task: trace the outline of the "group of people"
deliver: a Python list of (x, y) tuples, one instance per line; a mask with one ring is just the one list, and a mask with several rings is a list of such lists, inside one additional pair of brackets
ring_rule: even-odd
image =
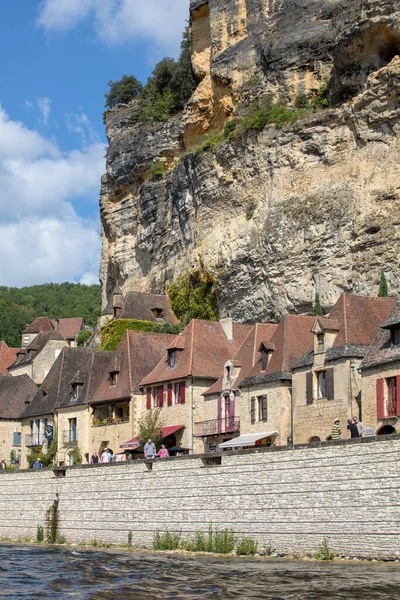
[[(353, 419), (348, 419), (347, 426), (348, 438), (362, 437), (364, 432), (364, 428), (363, 423), (359, 421), (358, 417), (354, 416)], [(332, 432), (331, 436), (332, 440), (345, 439), (342, 434), (340, 423), (340, 419), (336, 418), (332, 426)]]
[(161, 445), (161, 447), (158, 453), (156, 453), (156, 448), (152, 440), (150, 438), (146, 444), (145, 443), (144, 450), (144, 458), (151, 459), (155, 458), (157, 456), (160, 458), (165, 458), (169, 457), (169, 453), (165, 446), (166, 445)]
[[(125, 456), (125, 460), (130, 460), (132, 457), (130, 453), (126, 451), (125, 455), (122, 454), (115, 455), (110, 448), (106, 447), (102, 452), (100, 456), (97, 452), (93, 452), (91, 456), (90, 464), (107, 463), (114, 462), (118, 462), (122, 461)], [(157, 453), (155, 445), (150, 438), (144, 447), (144, 458), (151, 459), (156, 457), (163, 458), (169, 457), (169, 453), (164, 444)]]

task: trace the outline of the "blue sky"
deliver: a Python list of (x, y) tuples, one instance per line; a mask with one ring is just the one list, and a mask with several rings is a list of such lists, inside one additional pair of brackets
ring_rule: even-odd
[(104, 170), (104, 158), (107, 144), (102, 119), (107, 82), (132, 73), (144, 82), (157, 61), (164, 56), (177, 56), (188, 10), (188, 0), (19, 0), (6, 0), (2, 5), (0, 28), (1, 61), (0, 69), (0, 230), (2, 253), (0, 264), (0, 285), (17, 286), (66, 281), (97, 282), (100, 256), (100, 229), (98, 200), (100, 177)]

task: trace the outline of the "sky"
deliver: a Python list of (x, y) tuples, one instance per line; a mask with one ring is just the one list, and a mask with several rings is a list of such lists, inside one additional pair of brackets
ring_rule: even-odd
[(107, 143), (102, 117), (108, 81), (120, 79), (124, 74), (133, 74), (144, 83), (158, 60), (165, 56), (178, 57), (190, 0), (56, 0), (3, 0), (0, 27), (0, 178), (0, 286), (19, 287), (50, 282), (72, 281), (88, 284), (98, 283), (101, 242), (98, 198), (101, 176), (105, 171), (105, 156)]

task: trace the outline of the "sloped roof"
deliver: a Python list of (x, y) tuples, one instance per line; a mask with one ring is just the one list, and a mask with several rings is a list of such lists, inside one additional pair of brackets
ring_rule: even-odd
[(51, 321), (48, 317), (36, 317), (31, 324), (27, 325), (25, 329), (23, 330), (22, 334), (27, 333), (34, 333), (54, 331), (55, 327)]
[[(178, 324), (179, 322), (173, 313), (168, 296), (167, 295), (138, 292), (127, 292), (123, 300), (123, 307), (119, 318), (153, 321), (158, 321), (162, 320), (166, 322), (174, 323)], [(161, 319), (157, 319), (151, 309), (163, 309), (164, 315)]]
[(389, 315), (385, 321), (382, 325), (383, 328), (387, 328), (389, 329), (392, 327), (399, 326), (400, 324), (400, 304), (398, 301), (396, 304)]
[(21, 414), (25, 408), (25, 402), (29, 401), (33, 398), (37, 391), (37, 387), (30, 377), (25, 374), (19, 376), (13, 377), (9, 375), (0, 375), (0, 419), (19, 419)]
[(322, 329), (327, 330), (336, 330), (338, 331), (340, 327), (339, 323), (336, 319), (328, 317), (316, 316), (314, 321), (318, 321), (319, 324)]
[[(241, 367), (238, 377), (236, 378), (232, 387), (233, 390), (237, 389), (242, 381), (250, 374), (256, 362), (260, 360), (261, 355), (259, 349), (262, 344), (270, 345), (270, 340), (279, 325), (275, 324), (255, 324), (251, 329), (245, 339), (232, 358), (233, 365)], [(222, 392), (222, 388), (224, 376), (222, 371), (219, 378), (203, 395), (208, 395)]]
[[(141, 381), (159, 362), (171, 342), (177, 337), (173, 334), (165, 334), (135, 331), (126, 331), (115, 353), (109, 362), (100, 380), (98, 387), (93, 395), (91, 403), (98, 403), (120, 399), (130, 398), (132, 393), (141, 393), (139, 386)], [(110, 374), (113, 370), (118, 372), (115, 386), (110, 386)]]
[(58, 331), (52, 330), (50, 331), (41, 331), (32, 341), (26, 349), (21, 349), (18, 354), (14, 363), (9, 366), (9, 370), (12, 370), (23, 365), (29, 364), (35, 360), (36, 358), (50, 340), (57, 340), (67, 342), (63, 336)]
[(367, 351), (361, 365), (362, 368), (380, 365), (396, 361), (400, 361), (400, 346), (393, 346), (391, 342), (391, 328), (400, 325), (400, 306), (397, 302), (393, 309), (381, 327), (374, 341)]
[(142, 380), (140, 386), (143, 386), (190, 376), (217, 379), (220, 375), (225, 362), (234, 354), (253, 326), (233, 323), (233, 341), (229, 342), (219, 322), (199, 320), (193, 319), (187, 326), (175, 339), (169, 348), (182, 348), (177, 353), (176, 365), (172, 368), (168, 367), (167, 359), (168, 355), (167, 350), (154, 370)]
[(75, 317), (71, 318), (62, 318), (58, 320), (58, 324), (57, 326), (56, 321), (52, 320), (52, 325), (53, 323), (55, 329), (59, 331), (63, 337), (69, 340), (74, 339), (77, 334), (84, 328), (84, 321), (82, 317)]
[(315, 317), (311, 316), (286, 315), (281, 321), (272, 336), (270, 341), (273, 342), (275, 349), (272, 353), (265, 371), (262, 371), (262, 367), (261, 354), (248, 377), (242, 382), (241, 386), (246, 386), (265, 381), (270, 381), (278, 379), (290, 379), (292, 367), (299, 359), (312, 342), (314, 335), (311, 330)]
[[(49, 414), (53, 414), (56, 409), (72, 407), (88, 404), (109, 361), (113, 354), (112, 352), (103, 352), (99, 350), (90, 348), (74, 348), (66, 347), (62, 350), (32, 401), (23, 412), (22, 418)], [(72, 384), (77, 374), (79, 374), (80, 383), (82, 386), (78, 398), (74, 398)]]
[(8, 367), (15, 362), (17, 353), (19, 349), (17, 348), (9, 348), (5, 341), (0, 341), (0, 374), (6, 374), (8, 371)]

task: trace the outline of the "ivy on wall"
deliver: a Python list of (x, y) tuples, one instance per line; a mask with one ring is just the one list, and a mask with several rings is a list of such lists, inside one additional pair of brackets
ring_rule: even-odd
[(146, 332), (169, 333), (179, 333), (180, 329), (178, 325), (167, 323), (162, 324), (132, 319), (116, 319), (101, 328), (101, 344), (100, 349), (103, 350), (115, 351), (126, 331), (130, 330)]

